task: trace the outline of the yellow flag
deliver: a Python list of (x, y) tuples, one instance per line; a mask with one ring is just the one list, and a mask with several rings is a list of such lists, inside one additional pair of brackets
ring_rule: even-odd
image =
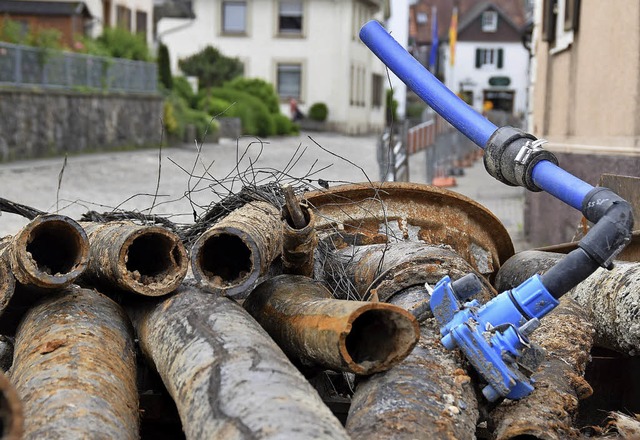
[(457, 7), (454, 7), (452, 13), (451, 21), (449, 31), (449, 37), (450, 59), (450, 64), (452, 67), (455, 63), (455, 48), (457, 40), (458, 13)]

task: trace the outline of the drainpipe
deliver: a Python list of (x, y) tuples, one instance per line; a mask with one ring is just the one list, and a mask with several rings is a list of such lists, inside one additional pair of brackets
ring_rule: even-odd
[(460, 347), (474, 367), (488, 383), (482, 392), (490, 402), (503, 397), (518, 399), (530, 394), (533, 388), (529, 379), (518, 369), (516, 361), (528, 343), (527, 336), (539, 325), (538, 321), (558, 305), (558, 299), (600, 267), (611, 269), (613, 260), (630, 240), (633, 221), (631, 205), (608, 188), (596, 188), (560, 168), (554, 155), (542, 148), (544, 141), (512, 127), (497, 127), (458, 98), (399, 45), (378, 22), (371, 21), (361, 28), (360, 38), (389, 68), (445, 119), (485, 151), (484, 158), (485, 168), (494, 177), (507, 185), (524, 187), (531, 191), (545, 191), (578, 210), (595, 225), (579, 243), (579, 248), (569, 254), (542, 276), (534, 275), (519, 286), (503, 293), (483, 306), (475, 300), (463, 305), (474, 290), (480, 289), (479, 282), (470, 280), (468, 285), (455, 287), (448, 277), (443, 278), (436, 286), (431, 297), (430, 306), (441, 328), (442, 342), (448, 348)]

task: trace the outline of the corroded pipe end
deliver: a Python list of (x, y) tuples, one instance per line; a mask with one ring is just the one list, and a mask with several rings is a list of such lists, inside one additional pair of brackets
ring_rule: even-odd
[(220, 292), (232, 297), (241, 296), (249, 293), (249, 289), (259, 279), (262, 264), (261, 255), (255, 242), (242, 231), (233, 227), (224, 227), (218, 228), (214, 227), (200, 236), (191, 249), (191, 263), (194, 276), (207, 290), (216, 293)]
[(12, 271), (18, 282), (25, 285), (32, 285), (40, 288), (57, 289), (68, 286), (83, 273), (88, 263), (89, 251), (89, 243), (86, 233), (80, 225), (69, 217), (58, 215), (42, 215), (34, 219), (15, 235), (8, 251)]
[(8, 379), (4, 374), (0, 373), (0, 438), (10, 440), (18, 440), (22, 438), (24, 421), (23, 409), (21, 401), (15, 389)]
[(294, 225), (291, 218), (285, 210), (283, 210), (283, 249), (282, 256), (283, 272), (287, 274), (292, 274), (310, 276), (313, 274), (314, 262), (314, 252), (317, 246), (317, 237), (315, 229), (315, 217), (312, 211), (306, 206), (300, 205), (301, 214), (304, 218), (305, 226), (298, 230)]
[(349, 316), (347, 330), (340, 335), (340, 352), (353, 373), (366, 375), (387, 370), (399, 363), (409, 355), (419, 340), (420, 334), (419, 324), (412, 314), (401, 308), (390, 304), (373, 302), (365, 304), (358, 308)]
[(11, 271), (8, 261), (0, 254), (0, 315), (7, 306), (15, 290), (15, 279)]
[(188, 257), (184, 246), (178, 236), (172, 232), (160, 226), (144, 226), (135, 229), (127, 236), (119, 251), (117, 267), (119, 275), (119, 285), (129, 291), (146, 296), (161, 296), (176, 290), (186, 276), (188, 268)]

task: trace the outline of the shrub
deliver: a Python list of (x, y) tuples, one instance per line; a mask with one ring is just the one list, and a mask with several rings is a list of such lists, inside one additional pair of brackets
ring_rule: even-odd
[(315, 121), (323, 122), (327, 119), (328, 113), (328, 109), (325, 103), (314, 103), (309, 110), (309, 118)]
[(205, 112), (213, 116), (220, 117), (225, 117), (230, 116), (230, 108), (233, 104), (228, 101), (221, 98), (211, 96), (207, 96), (200, 99), (197, 104), (196, 108)]
[(391, 125), (394, 122), (398, 120), (397, 110), (398, 106), (398, 102), (394, 99), (393, 94), (393, 89), (387, 89), (386, 94), (385, 110), (386, 114), (386, 119), (387, 125)]
[(230, 88), (247, 93), (260, 99), (267, 107), (271, 113), (276, 114), (280, 113), (279, 98), (272, 84), (257, 78), (250, 78), (238, 77), (224, 84), (223, 88)]
[(209, 87), (220, 87), (224, 82), (229, 81), (243, 74), (243, 64), (236, 58), (226, 57), (218, 50), (212, 46), (207, 46), (201, 51), (184, 59), (179, 60), (178, 64), (180, 68), (185, 74), (199, 77), (199, 87), (202, 89)]
[(260, 136), (270, 136), (276, 134), (276, 127), (273, 116), (269, 111), (265, 104), (259, 99), (249, 94), (232, 89), (216, 88), (212, 88), (210, 91), (212, 97), (234, 104), (225, 112), (224, 116), (233, 117), (238, 117), (242, 120), (243, 133), (246, 134)]
[(178, 76), (177, 77), (173, 77), (172, 82), (173, 86), (172, 89), (176, 94), (182, 98), (192, 107), (194, 107), (196, 103), (196, 96), (191, 85), (185, 76)]
[(28, 36), (24, 34), (23, 28), (19, 22), (12, 20), (5, 14), (0, 24), (0, 41), (16, 44), (24, 44), (26, 41)]
[(171, 90), (173, 87), (173, 78), (171, 72), (169, 51), (167, 46), (160, 42), (158, 49), (157, 61), (159, 78), (160, 82), (166, 89)]
[(274, 115), (274, 120), (276, 127), (276, 134), (280, 135), (295, 134), (299, 132), (299, 128), (297, 124), (293, 123), (289, 118), (279, 112), (278, 114)]
[(196, 126), (197, 139), (201, 141), (206, 131), (208, 137), (212, 136), (218, 131), (219, 127), (218, 122), (210, 120), (213, 119), (205, 112), (190, 108), (184, 99), (179, 96), (175, 93), (171, 93), (165, 100), (164, 119), (164, 123), (167, 133), (177, 138), (182, 141), (184, 139), (186, 126), (190, 124)]
[(97, 42), (105, 51), (109, 56), (134, 60), (147, 61), (151, 60), (149, 49), (142, 35), (135, 35), (124, 29), (118, 27), (114, 28), (105, 28), (102, 35), (97, 38)]

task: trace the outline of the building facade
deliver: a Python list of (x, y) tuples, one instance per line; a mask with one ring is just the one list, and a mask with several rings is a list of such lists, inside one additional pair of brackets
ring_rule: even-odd
[[(537, 0), (533, 38), (532, 89), (532, 110), (529, 127), (532, 134), (550, 141), (545, 147), (557, 154), (561, 167), (593, 185), (597, 185), (604, 173), (640, 176), (640, 56), (640, 3), (633, 0), (624, 0), (616, 2), (580, 2), (569, 0)], [(527, 209), (525, 215), (525, 231), (533, 245), (548, 245), (571, 241), (581, 217), (580, 213), (547, 195), (535, 193), (527, 195)], [(640, 229), (640, 221), (636, 220), (636, 229)]]
[[(458, 14), (457, 40), (454, 51), (451, 51), (449, 41), (444, 45), (442, 56), (445, 84), (479, 112), (491, 109), (504, 111), (509, 114), (524, 117), (527, 105), (529, 61), (529, 52), (522, 43), (522, 28), (518, 25), (498, 6), (491, 2), (481, 2), (468, 10)], [(454, 62), (450, 63), (453, 55)]]
[(381, 130), (384, 124), (384, 85), (386, 78), (383, 65), (358, 38), (359, 28), (370, 19), (383, 17), (389, 6), (386, 1), (354, 0), (302, 0), (298, 1), (270, 0), (193, 0), (192, 5), (195, 19), (164, 18), (159, 21), (157, 27), (157, 38), (169, 47), (173, 73), (179, 73), (178, 60), (194, 54), (211, 44), (227, 56), (239, 58), (244, 64), (244, 76), (264, 79), (274, 85), (281, 100), (282, 113), (289, 114), (289, 99), (295, 99), (304, 113), (313, 103), (322, 102), (329, 106), (328, 124), (331, 128), (344, 133), (357, 134)]

